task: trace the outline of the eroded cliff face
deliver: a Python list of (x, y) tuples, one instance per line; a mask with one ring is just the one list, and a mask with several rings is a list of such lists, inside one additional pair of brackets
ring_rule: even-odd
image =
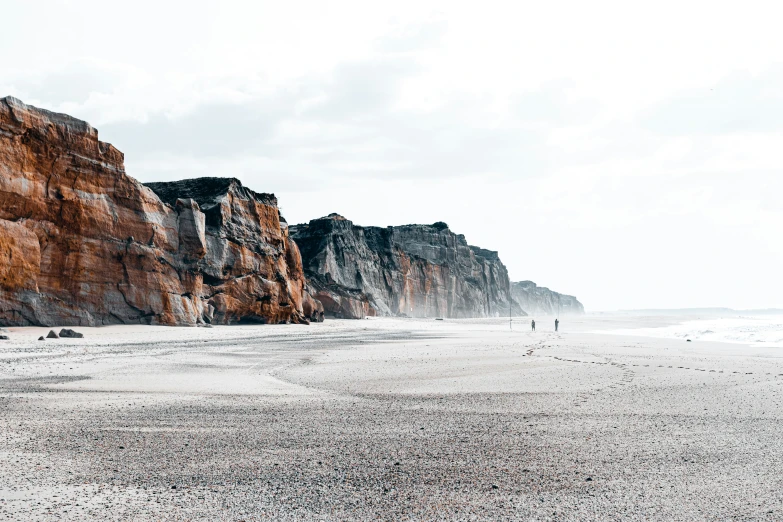
[(567, 315), (584, 314), (584, 306), (573, 296), (557, 293), (545, 287), (540, 287), (531, 281), (512, 282), (511, 290), (513, 297), (526, 312), (530, 315), (538, 314), (551, 315)]
[[(338, 215), (334, 214), (305, 224), (291, 227), (291, 234), (301, 249), (304, 267), (315, 297), (322, 302), (327, 313), (340, 317), (360, 318), (369, 315), (402, 315), (416, 317), (483, 317), (509, 314), (509, 281), (507, 271), (495, 252), (469, 246), (462, 235), (453, 234), (443, 222), (432, 225), (411, 225), (383, 228), (358, 226)], [(520, 314), (519, 305), (511, 301), (512, 313)]]
[(234, 179), (211, 179), (154, 185), (154, 191), (125, 174), (122, 152), (98, 140), (98, 132), (86, 122), (26, 105), (11, 97), (0, 99), (0, 325), (92, 325), (124, 323), (187, 325), (248, 321), (269, 322), (305, 322), (320, 309), (306, 292), (300, 254), (279, 214), (276, 200), (273, 195), (253, 193)]

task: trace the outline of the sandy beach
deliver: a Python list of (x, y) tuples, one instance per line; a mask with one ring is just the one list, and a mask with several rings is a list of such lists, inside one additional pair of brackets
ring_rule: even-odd
[[(538, 332), (529, 332), (529, 319), (499, 319), (447, 321), (388, 319), (325, 322), (321, 324), (200, 328), (132, 327), (78, 328), (86, 338), (38, 341), (48, 328), (12, 328), (0, 347), (0, 520), (649, 520), (782, 520), (783, 512), (783, 347), (631, 335), (629, 329), (670, 327), (682, 319), (604, 315), (564, 319), (557, 334), (550, 318), (537, 318)], [(622, 329), (624, 334), (594, 333)]]

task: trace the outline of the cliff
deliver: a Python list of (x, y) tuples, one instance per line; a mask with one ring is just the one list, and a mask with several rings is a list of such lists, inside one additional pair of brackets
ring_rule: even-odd
[(557, 293), (545, 287), (539, 287), (534, 283), (530, 281), (523, 281), (521, 282), (514, 282), (511, 286), (512, 296), (527, 313), (531, 315), (535, 314), (556, 315), (559, 310), (560, 315), (567, 315), (584, 314), (584, 306), (573, 296)]
[[(428, 225), (410, 225), (384, 228), (358, 226), (335, 213), (327, 217), (291, 227), (291, 234), (301, 250), (305, 273), (314, 296), (323, 303), (326, 312), (337, 317), (360, 318), (368, 315), (430, 317), (472, 317), (503, 316), (509, 313), (509, 281), (507, 271), (495, 252), (469, 246), (464, 237), (451, 232), (445, 222)], [(512, 301), (512, 313), (521, 314), (519, 306)]]
[(28, 106), (12, 97), (0, 98), (0, 325), (94, 325), (124, 323), (191, 325), (206, 323), (267, 322), (305, 322), (320, 309), (306, 291), (300, 254), (279, 214), (275, 196), (251, 192), (234, 179), (205, 179), (143, 185), (125, 174), (123, 154), (109, 144), (98, 141), (98, 131), (76, 118)]

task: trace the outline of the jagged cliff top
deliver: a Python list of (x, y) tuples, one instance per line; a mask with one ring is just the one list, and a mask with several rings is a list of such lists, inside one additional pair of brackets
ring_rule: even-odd
[(439, 221), (432, 224), (413, 224), (390, 226), (385, 227), (377, 226), (364, 226), (356, 224), (339, 213), (330, 213), (329, 215), (311, 220), (309, 223), (301, 223), (295, 226), (301, 229), (305, 229), (308, 225), (326, 221), (330, 221), (345, 222), (350, 225), (361, 229), (378, 228), (400, 229), (411, 228), (432, 228), (438, 231), (449, 231), (449, 226), (445, 222)]
[(498, 251), (494, 251), (470, 245), (470, 249), (474, 252), (475, 255), (491, 260), (495, 261), (499, 261), (499, 255)]
[(575, 296), (554, 291), (546, 287), (542, 287), (531, 281), (526, 280), (526, 281), (511, 282), (512, 289), (517, 289), (526, 292), (532, 292), (536, 294), (541, 294), (550, 293), (553, 295), (563, 298), (572, 299), (581, 305), (582, 305)]
[(393, 242), (404, 249), (408, 254), (435, 262), (437, 255), (434, 248), (469, 248), (475, 257), (491, 262), (500, 262), (499, 253), (495, 251), (468, 245), (464, 235), (455, 233), (450, 230), (447, 223), (440, 221), (430, 224), (413, 224), (383, 227), (373, 226), (364, 227), (355, 224), (340, 214), (332, 213), (325, 217), (314, 219), (309, 222), (292, 226), (289, 230), (293, 238), (298, 241), (301, 247), (309, 240), (318, 239), (322, 241), (331, 234), (340, 234), (364, 231), (365, 240), (369, 242), (377, 241), (379, 237)]
[(575, 297), (553, 291), (547, 287), (542, 287), (533, 282), (528, 280), (529, 281), (511, 282), (512, 286), (518, 287), (525, 290), (534, 290), (542, 292), (551, 292), (554, 294), (560, 295), (564, 297)]
[(163, 201), (173, 207), (177, 199), (182, 198), (195, 200), (203, 208), (213, 205), (225, 194), (231, 193), (250, 200), (254, 200), (267, 205), (277, 206), (277, 199), (274, 194), (266, 193), (257, 193), (242, 185), (241, 181), (235, 178), (206, 177), (167, 182), (157, 182), (143, 183), (148, 187)]
[(65, 114), (57, 113), (29, 105), (11, 96), (0, 98), (0, 131), (9, 135), (23, 135), (28, 134), (36, 140), (45, 141), (50, 146), (80, 157), (100, 161), (104, 167), (124, 175), (124, 154), (108, 143), (98, 140), (98, 131), (86, 122)]
[(65, 128), (70, 132), (89, 135), (97, 139), (98, 135), (98, 131), (86, 122), (78, 119), (66, 114), (58, 113), (26, 104), (17, 98), (9, 96), (0, 99), (0, 103), (6, 106), (12, 116), (18, 124), (27, 127), (44, 127), (50, 124)]
[(443, 222), (438, 222), (431, 224), (414, 224), (400, 225), (392, 227), (401, 229), (408, 228), (424, 228), (433, 229), (439, 232), (448, 231), (446, 232), (451, 232), (447, 224)]

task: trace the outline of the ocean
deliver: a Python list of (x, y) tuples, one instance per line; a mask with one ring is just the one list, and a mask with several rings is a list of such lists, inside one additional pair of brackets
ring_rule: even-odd
[(725, 342), (743, 344), (756, 347), (783, 347), (783, 315), (761, 316), (716, 317), (700, 319), (688, 319), (672, 325), (656, 327), (605, 330), (601, 332), (622, 335), (634, 335), (650, 337), (679, 339), (697, 341)]

